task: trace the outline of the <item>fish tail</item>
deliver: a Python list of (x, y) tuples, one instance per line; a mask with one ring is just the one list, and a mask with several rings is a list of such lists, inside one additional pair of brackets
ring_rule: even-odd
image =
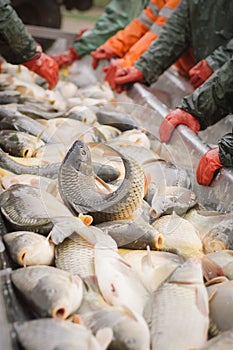
[(207, 281), (208, 281), (218, 276), (224, 276), (224, 273), (221, 267), (216, 263), (206, 256), (205, 255), (202, 259), (202, 265), (203, 275), (206, 280)]

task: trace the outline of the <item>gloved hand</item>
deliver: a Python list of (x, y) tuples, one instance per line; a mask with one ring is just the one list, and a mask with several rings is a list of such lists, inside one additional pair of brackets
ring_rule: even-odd
[(32, 59), (27, 62), (23, 63), (23, 65), (29, 69), (29, 70), (34, 72), (45, 79), (48, 83), (49, 87), (49, 89), (53, 89), (56, 85), (58, 83), (59, 77), (59, 72), (58, 65), (54, 59), (42, 52), (36, 52)]
[(109, 59), (118, 57), (116, 53), (110, 48), (104, 45), (102, 45), (94, 51), (91, 52), (91, 56), (93, 57), (92, 65), (93, 69), (96, 69), (100, 60)]
[(222, 167), (223, 167), (220, 160), (219, 155), (219, 147), (210, 150), (205, 153), (200, 160), (196, 171), (196, 177), (197, 181), (200, 185), (209, 186), (212, 181), (215, 174), (215, 171)]
[(103, 68), (103, 70), (106, 74), (104, 78), (104, 80), (108, 82), (112, 90), (115, 90), (116, 88), (115, 79), (115, 75), (118, 70), (122, 68), (117, 61), (118, 60), (112, 60), (109, 65)]
[(171, 111), (165, 118), (162, 122), (159, 129), (159, 133), (160, 141), (162, 142), (166, 142), (170, 139), (171, 135), (174, 130), (178, 125), (183, 124), (189, 127), (194, 133), (198, 134), (198, 133), (200, 129), (200, 125), (199, 123), (192, 115), (185, 111), (179, 108), (176, 109)]
[(69, 50), (58, 54), (50, 55), (50, 57), (54, 59), (57, 63), (59, 68), (62, 67), (66, 67), (72, 64), (74, 61), (78, 60), (82, 59), (81, 58), (77, 53), (75, 49), (72, 46), (67, 49)]
[(134, 66), (130, 67), (127, 67), (119, 69), (116, 71), (115, 76), (116, 91), (119, 92), (123, 91), (123, 90), (127, 89), (128, 86), (130, 86), (130, 83), (138, 82), (142, 82), (146, 80), (145, 79), (143, 73), (138, 69)]
[(190, 68), (189, 74), (191, 78), (190, 79), (190, 83), (195, 89), (204, 83), (213, 73), (213, 71), (208, 64), (206, 60), (203, 60), (198, 63), (191, 69)]

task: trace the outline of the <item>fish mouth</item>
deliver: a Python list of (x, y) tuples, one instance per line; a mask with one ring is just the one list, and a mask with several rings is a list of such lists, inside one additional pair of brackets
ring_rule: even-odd
[(58, 306), (54, 308), (52, 312), (52, 318), (57, 318), (65, 320), (66, 319), (68, 315), (67, 316), (67, 311), (65, 307), (63, 306)]
[(18, 255), (18, 260), (19, 264), (25, 267), (26, 265), (26, 258), (27, 252), (28, 251), (25, 250), (21, 251)]
[(154, 241), (155, 247), (157, 250), (161, 250), (163, 248), (164, 244), (164, 236), (162, 234), (158, 234), (155, 239)]
[(32, 157), (33, 153), (31, 149), (30, 148), (26, 148), (22, 150), (22, 157), (24, 158), (28, 158)]

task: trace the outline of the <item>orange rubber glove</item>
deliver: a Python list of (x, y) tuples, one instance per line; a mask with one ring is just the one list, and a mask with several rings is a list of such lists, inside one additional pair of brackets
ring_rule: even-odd
[(62, 67), (66, 67), (72, 64), (74, 61), (79, 60), (81, 59), (80, 55), (79, 57), (75, 49), (72, 46), (67, 49), (69, 50), (58, 54), (50, 55), (50, 57), (54, 59), (57, 63), (59, 68)]
[(209, 186), (212, 181), (214, 177), (216, 170), (217, 170), (224, 166), (221, 163), (219, 156), (219, 148), (217, 147), (215, 148), (210, 150), (205, 153), (200, 160), (196, 171), (196, 177), (197, 181), (200, 185)]
[(212, 75), (214, 71), (210, 67), (206, 61), (207, 60), (203, 60), (198, 63), (191, 69), (190, 68), (189, 74), (191, 78), (190, 79), (190, 83), (195, 89), (201, 85)]
[(132, 83), (137, 82), (141, 82), (145, 81), (145, 79), (143, 73), (138, 69), (134, 66), (130, 67), (127, 67), (119, 69), (116, 72), (115, 77), (116, 91), (119, 92), (120, 92), (126, 89), (131, 86)]
[(185, 111), (179, 108), (173, 110), (165, 117), (160, 126), (159, 131), (159, 137), (161, 142), (168, 142), (174, 130), (178, 125), (183, 124), (190, 128), (194, 133), (198, 134), (198, 133), (200, 129), (200, 125), (199, 123), (192, 115)]
[(35, 54), (30, 61), (23, 63), (23, 65), (29, 69), (31, 71), (32, 71), (45, 79), (48, 83), (48, 85), (49, 89), (53, 89), (56, 85), (58, 83), (59, 77), (59, 70), (57, 62), (49, 56), (44, 53), (36, 52)]
[(92, 65), (93, 69), (96, 69), (100, 60), (109, 59), (118, 57), (116, 53), (110, 48), (104, 45), (102, 45), (94, 51), (91, 52), (91, 56), (93, 57)]

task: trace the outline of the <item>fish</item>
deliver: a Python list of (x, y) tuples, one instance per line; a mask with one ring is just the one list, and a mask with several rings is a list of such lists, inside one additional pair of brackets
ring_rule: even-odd
[(7, 129), (11, 130), (15, 130), (28, 133), (37, 137), (39, 136), (42, 141), (46, 143), (55, 141), (52, 138), (47, 132), (45, 128), (39, 122), (21, 114), (19, 112), (15, 112), (10, 109), (3, 106), (0, 106), (0, 130)]
[(93, 170), (95, 174), (105, 182), (108, 183), (114, 181), (118, 179), (120, 175), (120, 173), (118, 169), (110, 165), (102, 163), (94, 162), (92, 162)]
[(198, 210), (194, 208), (194, 209), (190, 210), (185, 216), (185, 219), (191, 222), (193, 225), (199, 232), (200, 237), (203, 238), (206, 234), (212, 230), (216, 230), (216, 232), (219, 231), (219, 234), (228, 236), (228, 235), (231, 236), (231, 232), (233, 231), (233, 217), (232, 212), (225, 213), (217, 211), (202, 210)]
[(146, 305), (143, 315), (150, 326), (151, 336), (151, 350), (183, 350), (199, 348), (205, 344), (207, 340), (209, 321), (208, 313), (209, 313), (208, 297), (206, 288), (203, 281), (201, 262), (199, 258), (190, 258), (183, 264), (177, 267), (173, 274), (153, 292)]
[(80, 121), (69, 118), (62, 117), (64, 118), (58, 118), (47, 120), (37, 120), (41, 125), (45, 126), (47, 133), (51, 135), (53, 142), (60, 143), (64, 145), (68, 148), (78, 139), (82, 140), (85, 142), (102, 142), (106, 141), (104, 136), (95, 126), (84, 123)]
[(11, 278), (14, 285), (24, 298), (25, 300), (30, 306), (34, 314), (42, 318), (45, 317), (49, 317), (62, 319), (66, 319), (79, 308), (83, 297), (83, 284), (81, 278), (77, 276), (74, 276), (70, 273), (51, 266), (40, 265), (36, 266), (32, 266), (19, 268), (13, 271), (12, 270)]
[[(74, 119), (87, 124), (89, 125), (93, 125), (96, 123), (97, 119), (96, 114), (89, 108), (85, 106), (74, 106), (67, 111), (65, 115), (67, 118)], [(99, 130), (99, 127), (98, 128)]]
[(153, 227), (145, 222), (138, 222), (137, 220), (133, 220), (129, 219), (130, 220), (117, 220), (105, 222), (95, 225), (105, 231), (106, 230), (111, 237), (115, 240), (119, 248), (132, 249), (146, 249), (148, 245), (152, 250), (156, 249), (155, 245), (157, 241), (157, 236)]
[[(153, 185), (155, 190), (160, 182), (165, 182), (165, 186), (172, 186), (183, 187), (189, 189), (191, 185), (191, 180), (189, 175), (186, 170), (179, 167), (175, 165), (170, 162), (159, 159), (146, 162), (142, 165), (142, 167), (146, 177), (150, 178), (150, 185)], [(151, 199), (147, 202), (151, 205), (152, 194)]]
[(166, 186), (165, 181), (161, 181), (158, 185), (151, 202), (151, 208), (150, 213), (151, 217), (156, 219), (162, 215), (167, 214), (171, 214), (174, 212), (181, 216), (185, 214), (189, 209), (196, 205), (197, 199), (195, 193), (188, 189), (182, 187), (174, 186)]
[[(61, 163), (56, 163), (41, 165), (25, 165), (17, 162), (0, 149), (0, 167), (13, 173), (19, 175), (23, 174), (27, 174), (38, 175), (54, 179), (56, 179), (58, 175), (58, 171), (61, 165)], [(21, 158), (24, 159), (28, 159), (26, 158)], [(30, 158), (33, 159), (35, 158)]]
[(89, 329), (82, 325), (58, 319), (44, 318), (43, 319), (33, 320), (21, 323), (21, 324), (16, 323), (14, 326), (19, 342), (25, 350), (40, 350), (43, 348), (47, 350), (82, 350), (86, 349), (97, 350), (106, 350), (112, 338), (112, 332), (109, 328), (101, 329), (94, 337)]
[(76, 234), (71, 236), (67, 238), (61, 243), (56, 246), (55, 253), (55, 266), (63, 270), (71, 272), (74, 275), (78, 275), (83, 278), (94, 275), (95, 274), (94, 267), (94, 246), (86, 240), (80, 236)]
[[(59, 268), (70, 272), (74, 275), (78, 275), (83, 278), (95, 275), (94, 262), (94, 245), (98, 242), (104, 246), (108, 246), (113, 249), (117, 248), (115, 241), (107, 235), (100, 229), (92, 225), (88, 226), (82, 225), (84, 226), (79, 227), (74, 223), (74, 228), (71, 227), (72, 234), (62, 242), (56, 246), (55, 251), (55, 265)], [(67, 226), (72, 224), (68, 223), (64, 229), (67, 230)]]
[(11, 257), (16, 263), (22, 266), (43, 265), (53, 265), (54, 261), (54, 244), (43, 236), (30, 231), (16, 231), (5, 234), (3, 237), (4, 242)]
[(111, 139), (116, 137), (120, 135), (121, 133), (121, 131), (115, 127), (108, 125), (104, 125), (100, 124), (100, 125), (95, 124), (95, 125), (99, 131), (103, 134), (106, 140), (106, 141), (110, 141)]
[(63, 117), (64, 113), (63, 111), (55, 112), (47, 112), (41, 109), (36, 106), (31, 105), (27, 104), (18, 104), (17, 106), (17, 110), (24, 115), (25, 115), (32, 118), (32, 119), (43, 118), (47, 120), (55, 118)]
[(224, 274), (228, 279), (233, 280), (233, 252), (232, 250), (224, 249), (225, 250), (221, 250), (217, 251), (207, 254), (208, 258), (210, 259), (219, 265), (222, 269), (224, 273)]
[(217, 336), (209, 340), (208, 340), (206, 344), (200, 348), (194, 350), (232, 350), (233, 346), (233, 331), (231, 328), (231, 330), (223, 332)]
[(171, 215), (167, 215), (163, 216), (155, 221), (151, 226), (158, 231), (156, 247), (159, 250), (174, 252), (180, 255), (185, 259), (192, 257), (197, 257), (201, 258), (203, 271), (203, 274), (206, 280), (209, 280), (215, 277), (223, 275), (221, 267), (208, 258), (204, 253), (202, 243), (198, 235), (198, 233), (190, 222), (174, 213)]
[(10, 187), (15, 184), (24, 184), (39, 188), (50, 193), (56, 197), (56, 195), (58, 192), (57, 184), (57, 180), (55, 178), (55, 180), (40, 176), (27, 174), (17, 175), (7, 171), (4, 171), (4, 169), (0, 169), (1, 184), (3, 189), (6, 190)]
[(212, 336), (215, 336), (221, 332), (228, 330), (233, 329), (233, 312), (232, 314), (233, 306), (233, 301), (232, 297), (233, 293), (233, 281), (228, 280), (227, 278), (222, 276), (223, 277), (218, 277), (211, 280), (206, 283), (206, 286), (209, 298), (210, 322), (210, 327), (209, 331)]
[(125, 176), (121, 185), (113, 192), (106, 195), (102, 194), (96, 190), (95, 182), (93, 174), (92, 164), (90, 150), (86, 144), (78, 140), (72, 146), (66, 155), (60, 167), (58, 177), (59, 191), (64, 202), (74, 213), (90, 214), (94, 219), (95, 224), (100, 222), (118, 219), (130, 218), (141, 203), (144, 195), (144, 176), (143, 172), (137, 163), (133, 160), (122, 157), (125, 168)]
[(111, 305), (123, 305), (129, 308), (129, 309), (142, 315), (144, 307), (149, 296), (149, 293), (141, 281), (138, 275), (123, 257), (116, 251), (103, 246), (102, 244), (95, 244), (95, 251), (94, 261), (95, 267), (95, 273), (98, 283), (100, 289), (105, 301)]
[(0, 91), (0, 105), (4, 105), (14, 103), (18, 103), (20, 99), (20, 93), (16, 91), (12, 90), (3, 90), (5, 91)]
[(72, 213), (68, 209), (68, 208), (49, 193), (38, 188), (27, 185), (15, 184), (5, 191), (0, 196), (0, 200), (1, 212), (13, 230), (25, 230), (43, 234), (45, 235), (49, 233), (54, 225), (52, 219), (59, 217), (73, 217)]
[(113, 126), (122, 131), (130, 130), (139, 127), (139, 124), (137, 120), (130, 115), (125, 113), (114, 111), (109, 111), (105, 109), (100, 108), (96, 113), (97, 120), (100, 124)]
[(73, 322), (83, 324), (92, 330), (95, 335), (101, 328), (110, 327), (113, 332), (113, 337), (108, 349), (131, 350), (131, 349), (138, 350), (149, 350), (150, 336), (148, 327), (142, 316), (130, 310), (124, 306), (112, 306), (106, 303), (101, 295), (96, 278), (93, 276), (84, 279), (84, 295), (82, 303), (76, 314), (74, 315)]
[(40, 140), (34, 136), (23, 132), (19, 132), (14, 130), (0, 130), (0, 146), (4, 152), (6, 152), (10, 154), (11, 155), (19, 157), (33, 157), (35, 153), (35, 151), (44, 145), (44, 142)]
[[(141, 146), (149, 150), (151, 145), (150, 143), (150, 139), (149, 138), (144, 130), (132, 129), (133, 130), (128, 130), (121, 133), (121, 134), (110, 141), (108, 143), (110, 146), (113, 145), (120, 147), (123, 147), (129, 145), (134, 145)], [(143, 152), (147, 154), (152, 152)], [(128, 148), (128, 152), (131, 152), (130, 148), (129, 150)]]
[(136, 271), (147, 290), (152, 293), (154, 291), (172, 274), (177, 267), (183, 263), (183, 259), (179, 256), (173, 253), (156, 251), (151, 251), (148, 246), (148, 250), (135, 250), (119, 249), (118, 253), (119, 252), (132, 267)]

